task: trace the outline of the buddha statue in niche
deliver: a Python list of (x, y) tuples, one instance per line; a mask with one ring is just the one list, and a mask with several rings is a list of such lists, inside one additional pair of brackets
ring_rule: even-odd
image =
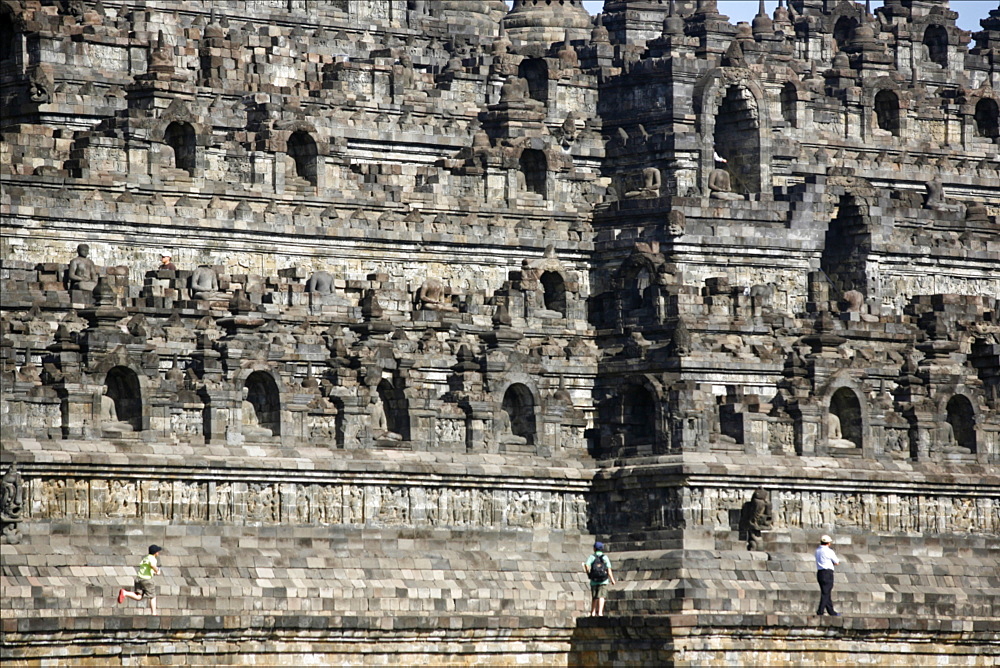
[(856, 448), (857, 444), (843, 437), (840, 417), (836, 413), (830, 412), (827, 417), (828, 437), (827, 441), (828, 447), (841, 449), (850, 448)]
[(741, 195), (732, 191), (731, 177), (729, 172), (726, 168), (727, 161), (716, 153), (714, 157), (715, 159), (715, 166), (709, 174), (708, 183), (709, 195), (713, 198), (727, 200), (740, 200), (744, 199)]

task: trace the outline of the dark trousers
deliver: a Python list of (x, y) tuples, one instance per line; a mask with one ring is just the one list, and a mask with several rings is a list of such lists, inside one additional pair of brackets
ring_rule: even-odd
[(821, 569), (817, 571), (817, 579), (820, 589), (820, 600), (818, 609), (816, 614), (821, 615), (825, 613), (832, 615), (836, 614), (833, 606), (831, 594), (834, 584), (834, 571), (831, 569)]

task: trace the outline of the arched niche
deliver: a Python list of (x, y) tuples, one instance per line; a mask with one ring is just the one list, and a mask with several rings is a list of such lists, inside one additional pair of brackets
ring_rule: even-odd
[(273, 377), (269, 373), (262, 371), (255, 371), (246, 378), (244, 386), (247, 390), (246, 400), (252, 405), (256, 419), (257, 424), (260, 428), (269, 430), (274, 437), (280, 435), (281, 424), (280, 413), (280, 397), (277, 385)]
[(115, 366), (109, 370), (105, 377), (106, 395), (113, 403), (117, 421), (131, 426), (133, 430), (139, 431), (143, 428), (142, 409), (143, 404), (140, 384), (137, 374), (129, 368), (124, 366)]
[(0, 5), (0, 67), (15, 64), (19, 45), (18, 35), (10, 9), (5, 5)]
[(596, 455), (604, 458), (646, 456), (667, 451), (664, 446), (666, 435), (659, 427), (663, 408), (655, 385), (642, 378), (624, 379), (606, 392), (605, 398), (598, 402), (597, 424), (600, 428), (600, 441)]
[(398, 435), (404, 441), (410, 440), (410, 422), (408, 408), (408, 402), (401, 387), (386, 379), (382, 379), (377, 386), (377, 392), (385, 414), (387, 430)]
[(566, 313), (566, 289), (565, 282), (561, 274), (555, 271), (544, 271), (540, 277), (540, 281), (543, 291), (544, 304), (546, 309), (557, 312), (565, 317)]
[(536, 149), (524, 149), (519, 159), (519, 169), (523, 177), (524, 188), (527, 192), (539, 195), (544, 199), (546, 195), (547, 161), (543, 152)]
[(893, 91), (884, 89), (875, 94), (873, 105), (874, 119), (877, 128), (888, 132), (894, 136), (899, 136), (900, 132), (900, 105), (898, 95)]
[(710, 70), (698, 80), (693, 89), (693, 104), (696, 116), (698, 137), (700, 148), (699, 173), (699, 189), (707, 193), (711, 174), (716, 165), (715, 154), (729, 161), (727, 165), (732, 190), (739, 193), (748, 192), (740, 189), (749, 185), (770, 191), (771, 178), (771, 128), (770, 113), (771, 101), (752, 71), (745, 68), (718, 67)]
[(975, 131), (976, 136), (996, 140), (1000, 135), (1000, 109), (996, 100), (989, 98), (983, 98), (977, 102), (974, 113)]
[(839, 50), (843, 50), (851, 41), (858, 26), (858, 22), (856, 18), (848, 16), (841, 16), (835, 23), (833, 31), (833, 37)]
[(730, 174), (733, 193), (758, 193), (761, 189), (761, 156), (759, 110), (756, 99), (749, 89), (738, 84), (734, 84), (727, 87), (716, 114), (713, 139), (714, 150), (727, 161), (726, 168)]
[(547, 103), (548, 95), (548, 66), (544, 59), (540, 58), (527, 58), (522, 60), (518, 67), (518, 76), (526, 80), (528, 87), (529, 97), (540, 102)]
[(537, 439), (536, 432), (535, 402), (532, 393), (526, 385), (519, 383), (514, 383), (507, 388), (504, 394), (501, 407), (509, 419), (511, 434), (516, 437), (523, 438), (528, 445), (534, 445)]
[(797, 127), (797, 112), (798, 92), (795, 84), (789, 81), (785, 83), (782, 87), (780, 95), (780, 106), (782, 117), (789, 127)]
[(623, 315), (638, 309), (652, 307), (653, 300), (650, 289), (654, 280), (653, 274), (649, 267), (637, 264), (630, 267), (623, 275), (621, 296)]
[(943, 444), (945, 448), (960, 452), (977, 453), (977, 443), (975, 425), (975, 412), (971, 401), (965, 395), (955, 395), (949, 399), (946, 408), (946, 421), (950, 425), (953, 442)]
[(318, 149), (315, 140), (306, 132), (301, 129), (292, 133), (287, 142), (287, 153), (292, 158), (295, 168), (295, 175), (305, 180), (314, 187), (317, 183), (317, 163)]
[[(857, 394), (851, 389), (847, 387), (841, 387), (834, 392), (830, 400), (829, 415), (834, 416), (839, 423), (840, 433), (839, 438), (846, 442), (852, 443), (854, 447), (861, 449), (863, 442), (863, 435), (864, 425), (861, 405)], [(833, 431), (833, 423), (831, 419), (827, 434), (828, 442), (832, 445), (837, 436)]]
[(619, 397), (619, 423), (623, 434), (625, 447), (634, 448), (646, 448), (655, 449), (656, 431), (655, 426), (656, 402), (652, 392), (644, 386), (637, 384), (630, 384), (624, 388)]
[(662, 319), (657, 298), (658, 288), (663, 278), (664, 271), (667, 267), (665, 258), (658, 251), (637, 244), (631, 255), (622, 263), (612, 282), (612, 304), (614, 304), (615, 314), (622, 322), (651, 318)]
[(172, 148), (174, 157), (174, 165), (167, 165), (185, 171), (193, 177), (196, 164), (196, 140), (194, 128), (188, 122), (174, 121), (169, 124), (164, 133), (164, 143)]
[(922, 41), (928, 60), (942, 67), (947, 67), (948, 61), (948, 32), (942, 25), (932, 24), (925, 29)]
[(864, 270), (865, 264), (863, 259), (866, 247), (870, 244), (871, 232), (871, 220), (867, 204), (849, 193), (840, 197), (836, 216), (830, 221), (825, 237), (820, 263), (821, 269), (841, 294), (852, 289), (867, 294), (867, 275)]

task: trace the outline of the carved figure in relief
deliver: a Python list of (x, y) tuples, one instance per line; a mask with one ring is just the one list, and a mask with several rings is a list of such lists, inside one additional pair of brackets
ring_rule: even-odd
[(771, 527), (772, 521), (771, 505), (766, 491), (762, 488), (757, 488), (753, 493), (750, 501), (744, 504), (741, 514), (741, 529), (747, 533), (747, 548), (752, 551), (762, 549), (762, 532)]
[[(72, 512), (75, 517), (85, 518), (90, 516), (90, 486), (88, 480), (78, 480), (72, 483), (73, 491), (73, 505)], [(62, 486), (62, 481), (58, 481), (60, 489)]]
[(478, 526), (485, 527), (490, 527), (494, 526), (494, 501), (493, 492), (489, 490), (480, 490), (477, 495), (478, 513)]
[(105, 515), (109, 517), (123, 517), (135, 515), (130, 511), (134, 506), (136, 502), (135, 490), (133, 484), (117, 480), (112, 480), (109, 486), (108, 498), (105, 507)]
[(215, 511), (215, 518), (221, 521), (227, 522), (232, 520), (232, 507), (233, 491), (230, 483), (221, 483), (216, 486), (215, 491), (215, 501), (214, 505)]
[(319, 524), (334, 524), (340, 522), (340, 510), (341, 502), (335, 488), (329, 485), (322, 485), (319, 490), (319, 499), (317, 517)]
[(345, 523), (361, 524), (365, 522), (364, 503), (364, 489), (356, 486), (351, 486), (347, 488), (349, 517), (345, 518)]
[(270, 512), (268, 507), (271, 501), (270, 487), (266, 484), (252, 483), (247, 490), (247, 519), (257, 521), (268, 519)]
[(145, 517), (148, 519), (171, 519), (171, 505), (170, 484), (156, 481), (149, 481), (142, 484), (142, 493), (145, 510)]
[(177, 519), (188, 520), (193, 520), (202, 519), (199, 510), (199, 483), (178, 483), (177, 492), (178, 511), (177, 515)]
[(29, 98), (33, 103), (40, 104), (44, 104), (49, 102), (51, 97), (49, 88), (44, 81), (33, 79), (29, 85)]
[(405, 489), (398, 487), (392, 487), (383, 490), (381, 497), (381, 502), (379, 508), (379, 518), (381, 521), (391, 525), (397, 525), (406, 523), (409, 518), (409, 500)]
[(86, 291), (92, 291), (96, 286), (99, 275), (96, 265), (89, 257), (89, 245), (85, 244), (79, 244), (77, 248), (78, 255), (69, 262), (67, 273), (67, 278), (71, 288)]
[(686, 226), (686, 217), (683, 211), (677, 210), (671, 210), (668, 214), (667, 223), (668, 221), (668, 233), (673, 236), (679, 236), (684, 234)]
[(519, 57), (509, 53), (512, 43), (502, 32), (501, 35), (494, 41), (492, 49), (493, 62), (492, 67), (493, 72), (499, 76), (508, 76), (516, 74), (518, 69)]
[[(63, 503), (65, 488), (65, 483), (63, 480), (56, 479), (44, 481), (41, 486), (41, 515), (46, 518), (55, 519), (63, 517), (65, 513), (63, 511)], [(88, 515), (77, 515), (84, 518)]]
[(0, 482), (0, 516), (6, 520), (17, 520), (21, 518), (24, 499), (24, 486), (22, 477), (17, 468), (16, 462), (12, 462), (10, 466)]
[(967, 532), (972, 530), (974, 523), (975, 508), (973, 499), (967, 498), (952, 499), (952, 505), (951, 530), (963, 531)]
[(472, 502), (470, 490), (451, 490), (449, 495), (452, 524), (458, 526), (466, 526), (472, 524)]
[(297, 521), (300, 523), (310, 523), (312, 515), (311, 510), (312, 504), (308, 489), (304, 486), (297, 486), (295, 493), (295, 503), (297, 515)]
[(414, 69), (412, 59), (405, 54), (400, 57), (399, 64), (393, 67), (393, 74), (394, 82), (402, 86), (404, 92), (413, 89), (414, 85)]
[(855, 443), (843, 437), (840, 419), (836, 413), (830, 412), (827, 417), (828, 433), (828, 447), (835, 448), (853, 448), (857, 447)]

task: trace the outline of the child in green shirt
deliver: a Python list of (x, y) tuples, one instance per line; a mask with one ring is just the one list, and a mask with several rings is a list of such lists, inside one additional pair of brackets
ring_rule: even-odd
[(143, 558), (137, 570), (137, 574), (134, 581), (133, 590), (121, 589), (118, 595), (118, 604), (124, 603), (125, 598), (140, 601), (145, 597), (149, 598), (150, 613), (157, 616), (156, 596), (158, 591), (152, 577), (160, 574), (157, 558), (162, 549), (159, 545), (149, 545), (147, 556)]

